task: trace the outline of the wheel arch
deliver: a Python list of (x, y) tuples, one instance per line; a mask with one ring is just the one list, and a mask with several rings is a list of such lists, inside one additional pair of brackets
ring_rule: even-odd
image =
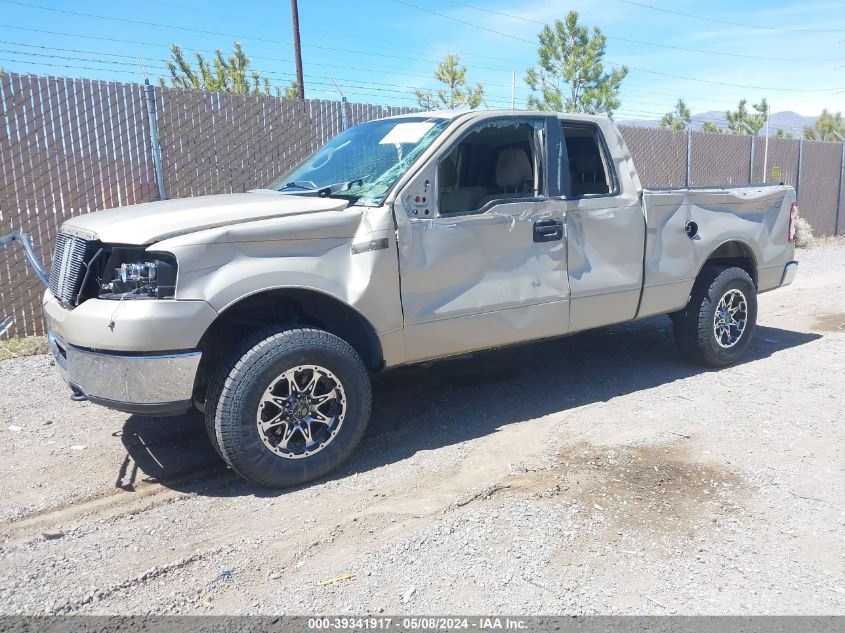
[(198, 345), (203, 354), (195, 385), (195, 398), (204, 398), (204, 390), (212, 370), (245, 335), (267, 326), (283, 324), (308, 325), (322, 329), (335, 335), (349, 343), (361, 357), (369, 371), (378, 371), (383, 368), (384, 358), (381, 343), (375, 329), (368, 319), (355, 307), (333, 295), (321, 290), (305, 287), (281, 287), (270, 289), (260, 290), (244, 296), (225, 307), (204, 333)]
[(735, 266), (747, 271), (756, 289), (758, 282), (758, 268), (757, 259), (753, 250), (749, 244), (739, 239), (729, 239), (717, 245), (703, 261), (696, 275), (697, 280), (705, 266), (715, 264), (721, 264), (727, 267)]

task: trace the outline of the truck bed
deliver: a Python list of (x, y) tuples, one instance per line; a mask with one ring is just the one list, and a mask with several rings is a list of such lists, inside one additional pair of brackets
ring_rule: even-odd
[(644, 260), (644, 285), (638, 316), (664, 313), (685, 306), (695, 278), (703, 265), (714, 253), (727, 259), (740, 255), (750, 256), (756, 264), (755, 279), (759, 293), (779, 286), (786, 263), (791, 259), (792, 249), (788, 241), (790, 206), (795, 202), (795, 190), (789, 185), (748, 185), (647, 189), (642, 190), (642, 201), (647, 226)]

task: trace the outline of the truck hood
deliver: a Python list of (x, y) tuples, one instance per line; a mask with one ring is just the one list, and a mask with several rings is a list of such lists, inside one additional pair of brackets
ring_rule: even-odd
[(193, 232), (232, 224), (311, 213), (343, 210), (348, 204), (347, 200), (283, 194), (272, 192), (253, 192), (247, 193), (213, 195), (145, 203), (95, 212), (72, 218), (63, 224), (61, 231), (88, 239), (98, 239), (105, 243), (145, 245), (165, 239)]

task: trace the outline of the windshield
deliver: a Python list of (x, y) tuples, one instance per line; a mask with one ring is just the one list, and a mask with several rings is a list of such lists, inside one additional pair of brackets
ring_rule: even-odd
[(448, 125), (449, 119), (418, 117), (404, 117), (369, 122), (349, 128), (335, 137), (291, 172), (275, 181), (267, 188), (293, 193), (309, 191), (345, 184), (329, 195), (348, 198), (355, 204), (367, 206), (379, 206), (395, 183), (407, 170), (416, 159)]

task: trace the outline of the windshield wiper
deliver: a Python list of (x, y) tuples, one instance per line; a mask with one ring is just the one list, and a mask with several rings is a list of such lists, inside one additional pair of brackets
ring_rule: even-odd
[(304, 190), (314, 190), (318, 189), (317, 185), (311, 181), (305, 180), (301, 180), (297, 181), (291, 181), (283, 185), (280, 190), (283, 190), (293, 188)]
[(347, 196), (338, 196), (338, 194), (348, 191), (356, 186), (362, 187), (364, 183), (363, 177), (352, 180), (338, 183), (320, 188), (318, 191), (318, 197), (330, 197), (334, 196), (343, 197)]

